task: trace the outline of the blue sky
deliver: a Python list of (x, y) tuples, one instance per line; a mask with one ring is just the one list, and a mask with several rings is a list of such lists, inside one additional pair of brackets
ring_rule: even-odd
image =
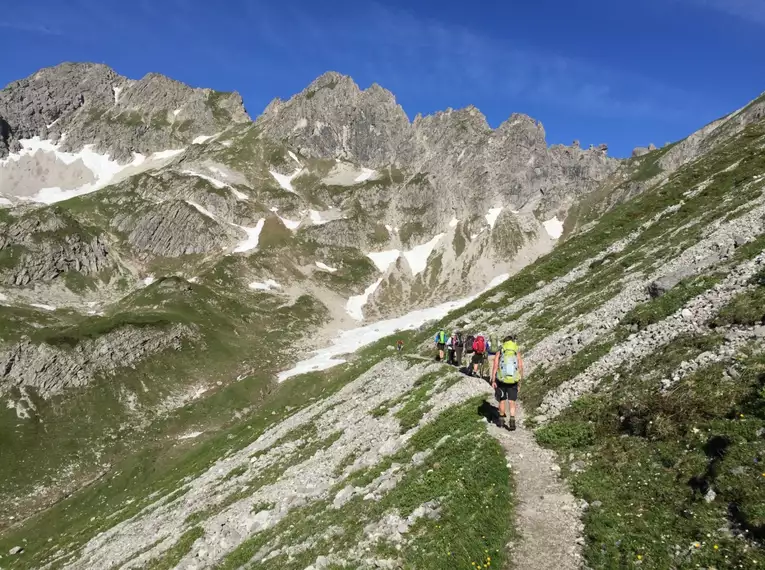
[(324, 71), (334, 70), (351, 75), (362, 88), (376, 82), (393, 91), (409, 116), (475, 104), (495, 127), (514, 112), (524, 112), (543, 122), (550, 143), (567, 143), (579, 138), (584, 145), (608, 142), (612, 156), (627, 156), (634, 146), (675, 140), (748, 102), (765, 89), (765, 0), (586, 0), (487, 1), (423, 0), (369, 2), (364, 0), (294, 0), (290, 2), (182, 0), (136, 0), (132, 2), (105, 0), (37, 0), (33, 2), (7, 2), (0, 14), (0, 32), (5, 47), (0, 52), (0, 85), (31, 74), (40, 68), (64, 61), (93, 61), (106, 63), (122, 74), (136, 79), (153, 70), (193, 85), (241, 92), (250, 115), (257, 116), (274, 96), (290, 97)]

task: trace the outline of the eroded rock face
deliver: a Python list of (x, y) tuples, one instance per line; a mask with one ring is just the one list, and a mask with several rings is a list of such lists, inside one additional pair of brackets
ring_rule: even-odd
[(138, 212), (122, 212), (111, 222), (117, 230), (128, 234), (127, 241), (138, 250), (165, 257), (178, 257), (182, 255), (205, 253), (221, 250), (235, 241), (236, 233), (234, 227), (227, 227), (208, 218), (187, 202), (179, 200), (171, 200), (158, 205), (145, 208)]
[(96, 374), (111, 372), (120, 368), (129, 367), (151, 355), (166, 350), (180, 350), (184, 339), (192, 339), (197, 337), (195, 330), (185, 325), (177, 324), (169, 327), (147, 327), (125, 326), (94, 339), (83, 339), (72, 348), (65, 346), (54, 346), (46, 343), (33, 344), (28, 338), (18, 342), (0, 355), (0, 396), (12, 388), (34, 388), (40, 397), (47, 398), (60, 393), (69, 388), (88, 385)]
[(28, 78), (12, 83), (0, 92), (0, 158), (20, 149), (19, 140), (38, 136), (42, 139), (60, 140), (62, 134), (66, 133), (61, 149), (65, 151), (79, 151), (87, 144), (121, 162), (131, 161), (134, 153), (149, 154), (153, 152), (187, 146), (196, 136), (216, 134), (232, 123), (242, 123), (250, 120), (237, 93), (222, 93), (207, 89), (196, 89), (158, 74), (150, 74), (137, 81), (122, 77), (105, 65), (86, 63), (65, 63), (54, 67), (43, 69)]
[(87, 276), (92, 276), (103, 270), (116, 266), (116, 260), (111, 256), (108, 238), (104, 234), (84, 228), (72, 220), (54, 211), (45, 211), (23, 216), (11, 223), (0, 224), (0, 253), (4, 262), (0, 268), (0, 282), (9, 285), (23, 286), (42, 281), (50, 281), (69, 271), (75, 271)]

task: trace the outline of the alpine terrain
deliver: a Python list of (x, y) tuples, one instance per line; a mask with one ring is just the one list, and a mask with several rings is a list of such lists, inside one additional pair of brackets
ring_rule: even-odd
[[(0, 96), (0, 569), (233, 569), (676, 568), (758, 568), (765, 559), (765, 95), (672, 145), (637, 147), (629, 160), (609, 158), (606, 147), (548, 146), (541, 122), (515, 113), (494, 130), (474, 106), (410, 120), (391, 92), (375, 84), (363, 91), (349, 77), (329, 71), (287, 101), (275, 99), (253, 120), (238, 94), (193, 88), (158, 74), (131, 80), (100, 64), (65, 63), (9, 84)], [(440, 330), (517, 337), (525, 362), (518, 430), (495, 427), (495, 394), (489, 383), (434, 360), (433, 334)]]

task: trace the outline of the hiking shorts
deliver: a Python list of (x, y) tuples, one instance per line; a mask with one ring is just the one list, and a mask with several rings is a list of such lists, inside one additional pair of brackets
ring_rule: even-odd
[(495, 397), (498, 401), (502, 401), (507, 400), (516, 401), (518, 397), (518, 384), (509, 384), (497, 381), (497, 387), (495, 390)]
[(484, 360), (484, 354), (480, 353), (475, 353), (475, 351), (472, 355), (472, 361), (471, 359), (472, 364), (481, 364)]
[(444, 351), (445, 349), (445, 343), (437, 343), (437, 349), (440, 351)]

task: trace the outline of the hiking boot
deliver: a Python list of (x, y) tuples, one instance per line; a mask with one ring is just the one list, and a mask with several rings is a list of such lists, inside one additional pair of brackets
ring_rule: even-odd
[(511, 431), (515, 431), (516, 429), (516, 422), (515, 417), (512, 416), (508, 418), (507, 430)]

